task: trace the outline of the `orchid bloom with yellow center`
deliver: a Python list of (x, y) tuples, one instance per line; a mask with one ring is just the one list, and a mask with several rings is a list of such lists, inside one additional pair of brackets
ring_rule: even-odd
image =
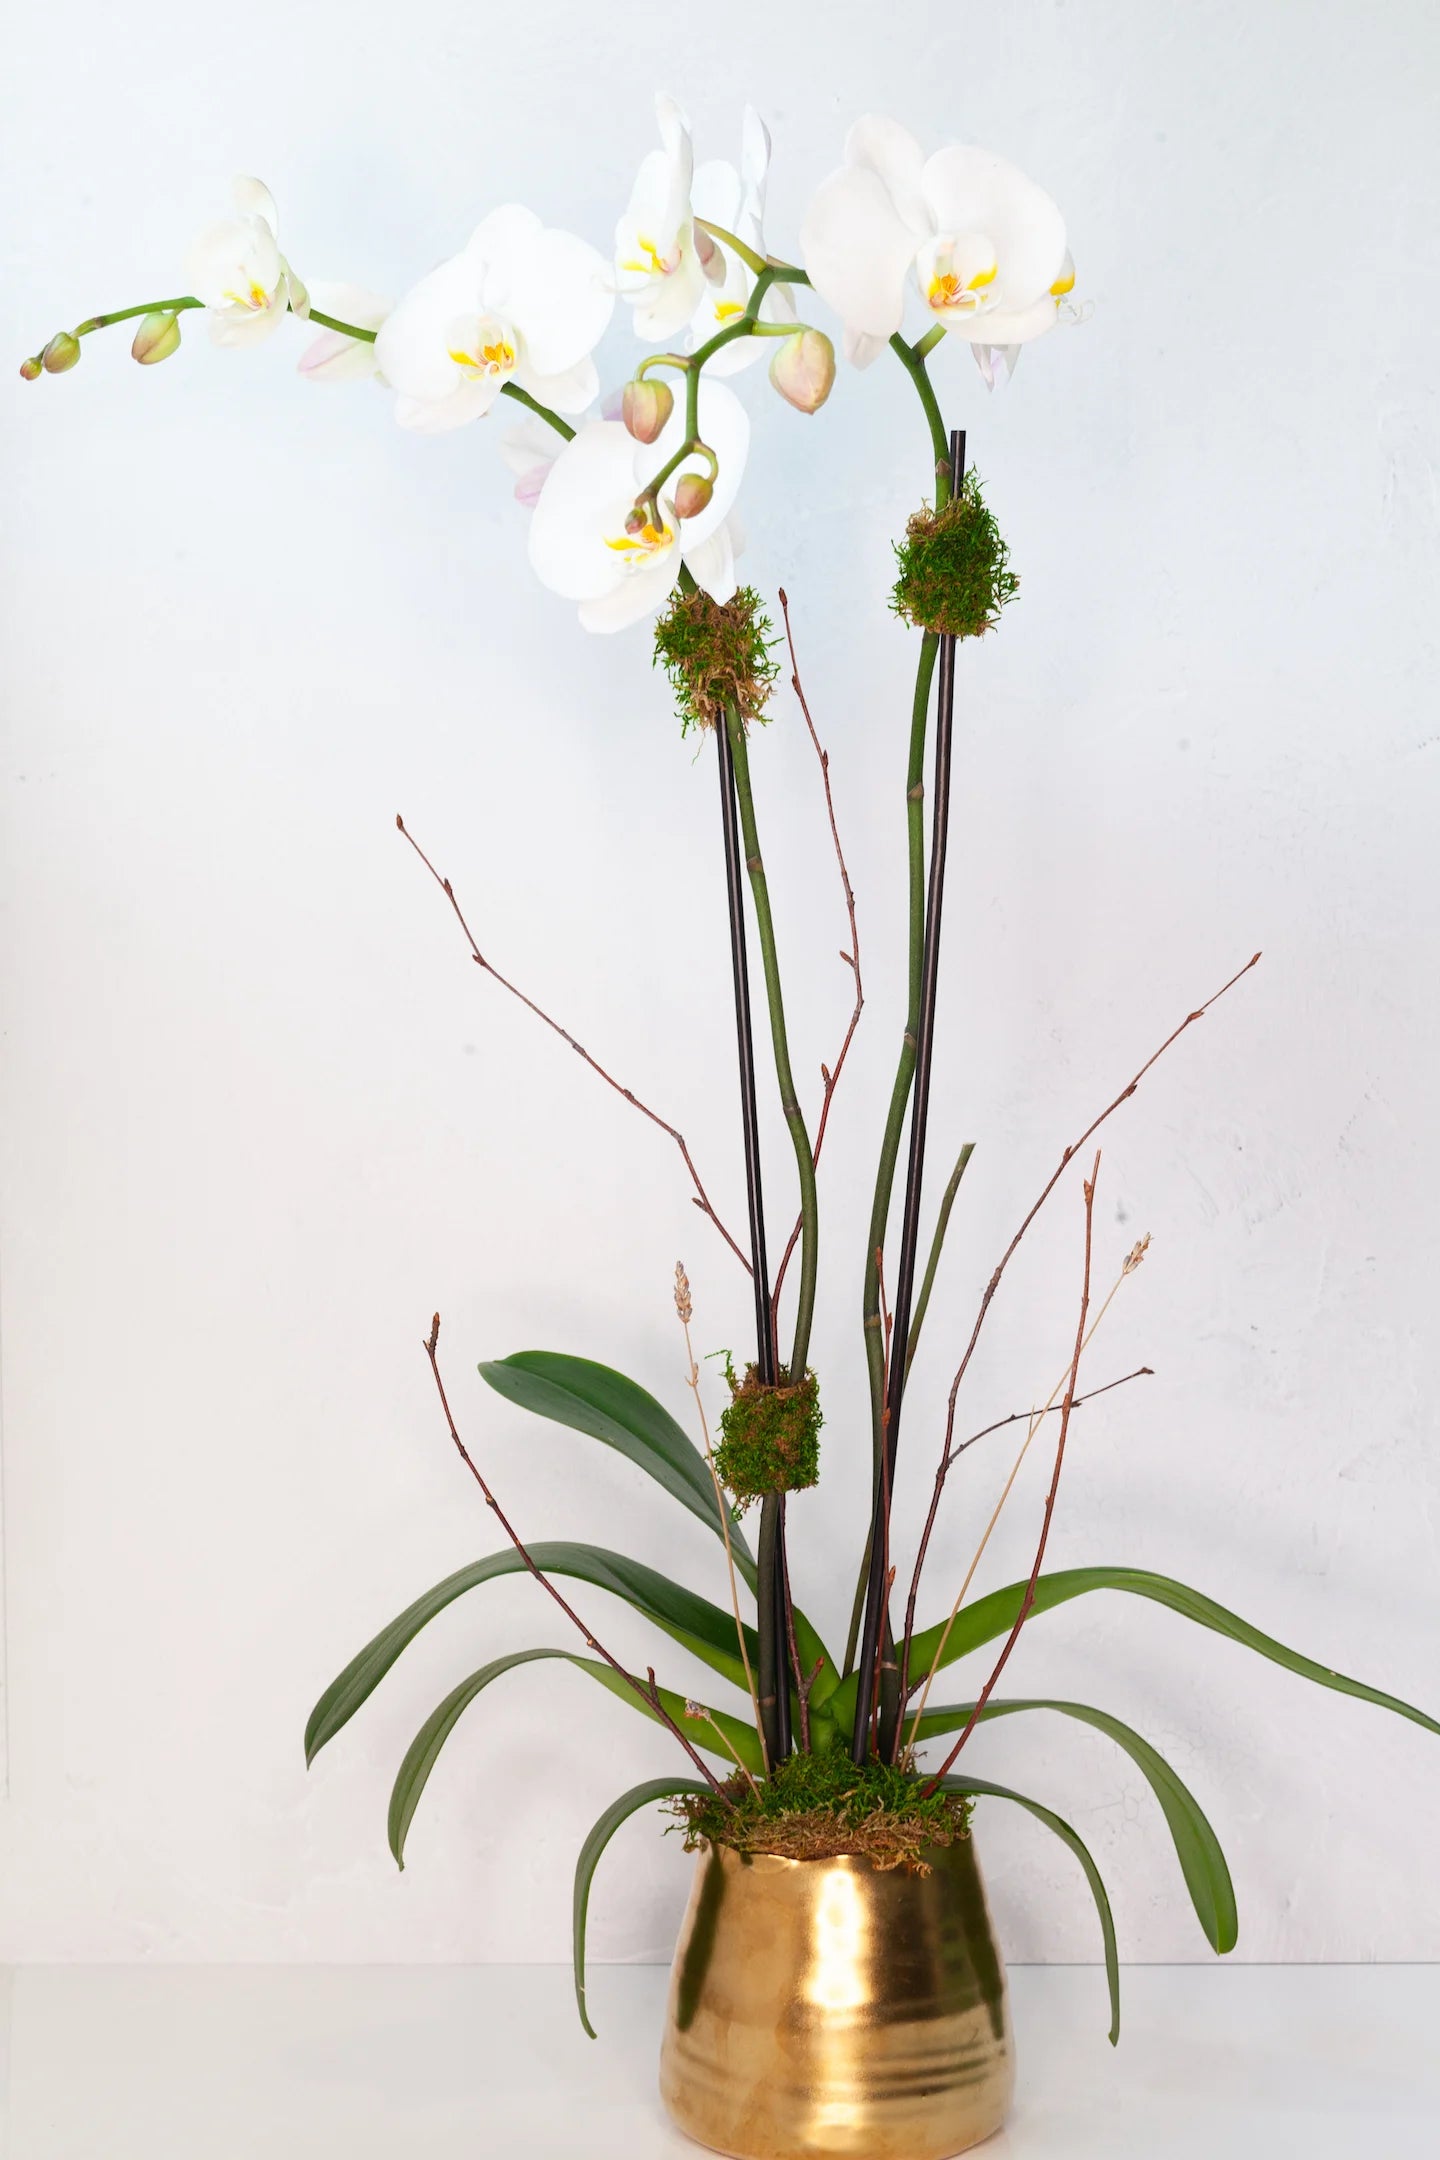
[(187, 264), (191, 287), (208, 311), (211, 336), (216, 345), (232, 347), (257, 343), (271, 334), (288, 311), (303, 317), (309, 313), (309, 296), (279, 250), (277, 209), (269, 190), (255, 178), (239, 178), (234, 184), (235, 216), (208, 226), (191, 251)]
[(856, 123), (846, 141), (844, 166), (820, 185), (801, 228), (804, 259), (814, 287), (844, 320), (846, 357), (867, 366), (902, 325), (908, 289), (915, 287), (931, 323), (968, 341), (987, 383), (993, 384), (997, 358), (1012, 370), (1020, 347), (1055, 326), (1076, 280), (1062, 215), (1047, 193), (1006, 161), (983, 149), (952, 144), (926, 159), (915, 139), (894, 121), (869, 115)]
[(627, 209), (616, 225), (614, 262), (616, 287), (633, 309), (635, 334), (648, 342), (662, 342), (673, 337), (694, 312), (705, 286), (705, 273), (697, 247), (691, 203), (693, 150), (688, 120), (673, 99), (662, 95), (655, 101), (662, 146), (642, 159)]
[(497, 210), (482, 222), (463, 251), (422, 278), (385, 318), (375, 344), (376, 366), (397, 393), (396, 418), (406, 427), (425, 432), (443, 432), (483, 416), (510, 382), (561, 414), (582, 412), (599, 392), (592, 352), (608, 324), (615, 303), (602, 257), (580, 238), (545, 227), (532, 212), (514, 205)]
[[(741, 168), (722, 160), (707, 161), (695, 171), (691, 197), (694, 216), (731, 232), (762, 260), (766, 254), (763, 226), (766, 185), (771, 152), (770, 135), (758, 113), (747, 105), (742, 116)], [(696, 238), (706, 282), (691, 321), (688, 348), (692, 352), (747, 312), (756, 275), (735, 252), (697, 227)], [(707, 372), (718, 377), (734, 373), (768, 352), (771, 340), (745, 337), (721, 348), (707, 364)], [(768, 290), (760, 313), (771, 322), (795, 321), (794, 301), (789, 285), (776, 285)]]
[(640, 621), (663, 605), (685, 565), (701, 586), (720, 602), (729, 599), (737, 588), (734, 564), (740, 541), (733, 510), (748, 447), (749, 424), (743, 407), (728, 388), (705, 380), (699, 392), (698, 424), (719, 465), (710, 499), (695, 517), (679, 518), (674, 497), (686, 472), (708, 473), (708, 461), (692, 455), (665, 482), (658, 502), (643, 492), (684, 441), (684, 412), (679, 407), (653, 444), (640, 445), (617, 419), (587, 422), (555, 458), (540, 487), (528, 540), (531, 564), (546, 587), (578, 603), (581, 625), (593, 631), (615, 631)]

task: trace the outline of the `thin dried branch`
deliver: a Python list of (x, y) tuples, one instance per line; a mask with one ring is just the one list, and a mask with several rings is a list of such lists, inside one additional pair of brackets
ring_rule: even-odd
[(682, 1262), (676, 1261), (674, 1298), (685, 1341), (688, 1385), (692, 1393), (702, 1433), (705, 1458), (712, 1480), (723, 1534), (732, 1609), (741, 1661), (743, 1666), (762, 1758), (769, 1764), (756, 1684), (750, 1661), (740, 1606), (738, 1583), (731, 1534), (731, 1514), (715, 1464), (690, 1333), (693, 1305), (690, 1283)]
[(1178, 1025), (1119, 1093), (1062, 1154), (1060, 1162), (1011, 1239), (987, 1283), (971, 1333), (949, 1391), (944, 1436), (932, 1493), (912, 1575), (909, 1609), (913, 1610), (946, 1479), (955, 1457), (954, 1432), (957, 1399), (991, 1305), (1004, 1274), (1021, 1241), (1047, 1201), (1071, 1161), (1115, 1111), (1133, 1095), (1148, 1072), (1189, 1027), (1198, 1021), (1231, 989), (1260, 962), (1262, 955), (1258, 952), (1216, 992)]
[[(839, 834), (829, 773), (829, 755), (820, 741), (800, 678), (786, 593), (782, 587), (779, 596), (791, 666), (791, 684), (799, 703), (821, 768), (827, 813), (843, 892), (849, 930), (850, 949), (839, 954), (852, 973), (854, 982), (854, 1004), (834, 1067), (821, 1066), (823, 1097), (813, 1148), (813, 1163), (818, 1167), (832, 1100), (863, 1010), (864, 1000), (855, 899)], [(801, 1220), (798, 1216), (781, 1259), (772, 1293), (772, 1310), (778, 1315), (780, 1295), (788, 1263), (801, 1233)]]
[[(981, 1429), (956, 1445), (951, 1454), (951, 1462), (980, 1440), (1019, 1422), (1040, 1420), (1054, 1411), (1055, 1405), (1052, 1397), (1043, 1407), (1010, 1414)], [(1154, 1368), (1142, 1366), (1125, 1375), (1076, 1397), (1072, 1406), (1072, 1412), (1113, 1390), (1139, 1377), (1153, 1376)]]
[(1051, 1527), (1084, 1344), (1089, 1307), (1093, 1237), (1094, 1198), (1101, 1156), (1097, 1149), (1090, 1179), (1083, 1184), (1085, 1223), (1083, 1278), (1077, 1331), (1061, 1415), (1054, 1465), (1036, 1553), (1019, 1612), (998, 1658), (957, 1739), (938, 1770), (926, 1781), (925, 1794), (932, 1793), (952, 1768), (980, 1718), (1007, 1663), (1035, 1601), (1036, 1584), (1040, 1574)]
[[(943, 1628), (912, 1721), (909, 1745), (912, 1754), (934, 1677), (943, 1662), (945, 1648), (1004, 1507), (1009, 1500), (1021, 1468), (1045, 1418), (1052, 1413), (1065, 1385), (1067, 1367), (1061, 1372), (1044, 1404), (1028, 1413), (1019, 1413), (981, 1431), (952, 1451), (957, 1455), (979, 1438), (1010, 1423), (1028, 1419), (1027, 1433), (963, 1578)], [(1148, 1235), (1131, 1250), (1086, 1333), (1084, 1347), (1089, 1348), (1121, 1286), (1142, 1261), (1150, 1241)], [(901, 1659), (901, 1703), (907, 1702), (913, 1690), (909, 1677), (915, 1618), (916, 1585), (912, 1580)], [(1124, 1383), (1118, 1380), (1073, 1401), (1072, 1411), (1086, 1401)], [(1146, 1367), (1124, 1378), (1129, 1379), (1150, 1371)]]
[(460, 906), (449, 878), (442, 875), (397, 814), (396, 826), (445, 895), (469, 945), (474, 962), (541, 1021), (558, 1035), (600, 1079), (675, 1142), (695, 1189), (693, 1203), (711, 1221), (748, 1274), (752, 1264), (716, 1212), (702, 1182), (683, 1135), (604, 1068), (561, 1024), (501, 973), (482, 953)]
[(451, 1411), (438, 1360), (440, 1316), (436, 1313), (424, 1345), (451, 1439), (509, 1541), (531, 1575), (543, 1587), (583, 1637), (586, 1643), (634, 1692), (642, 1703), (675, 1737), (700, 1773), (717, 1793), (724, 1797), (722, 1785), (663, 1706), (653, 1670), (648, 1670), (648, 1683), (642, 1683), (610, 1654), (534, 1560), (505, 1515), (488, 1484), (463, 1443)]

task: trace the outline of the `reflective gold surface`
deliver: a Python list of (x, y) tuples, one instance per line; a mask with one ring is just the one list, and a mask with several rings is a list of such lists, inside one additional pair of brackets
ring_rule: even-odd
[(867, 2160), (948, 2160), (999, 2129), (1014, 2086), (1004, 1971), (994, 1940), (972, 1838), (929, 1851), (930, 1873), (880, 1872), (860, 1857), (806, 1862), (703, 1848), (676, 1953), (661, 2061), (661, 2090), (672, 2119), (692, 2138), (737, 2160), (804, 2160), (824, 2154)]

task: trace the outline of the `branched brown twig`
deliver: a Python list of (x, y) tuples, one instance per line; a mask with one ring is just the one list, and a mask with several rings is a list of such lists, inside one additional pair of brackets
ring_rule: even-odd
[(713, 1207), (682, 1134), (607, 1071), (562, 1025), (502, 974), (482, 953), (463, 913), (448, 877), (442, 875), (397, 814), (396, 826), (445, 895), (469, 945), (475, 963), (555, 1033), (613, 1090), (675, 1142), (696, 1191), (693, 1203), (711, 1221), (749, 1274), (752, 1265)]
[(944, 1437), (931, 1498), (910, 1583), (900, 1672), (907, 1675), (919, 1586), (946, 1479), (958, 1451), (953, 1446), (957, 1398), (987, 1315), (1002, 1278), (1023, 1237), (1047, 1201), (1072, 1159), (1118, 1108), (1133, 1095), (1147, 1073), (1190, 1026), (1203, 1017), (1217, 1001), (1257, 965), (1262, 955), (1258, 952), (1216, 992), (1178, 1025), (1120, 1092), (1090, 1124), (1076, 1142), (1066, 1147), (1057, 1167), (1005, 1249), (986, 1286), (970, 1336), (949, 1391)]
[[(852, 972), (856, 998), (834, 1067), (821, 1066), (823, 1097), (813, 1148), (813, 1163), (818, 1167), (833, 1097), (863, 1010), (864, 1001), (855, 900), (839, 834), (829, 773), (829, 755), (821, 744), (800, 679), (786, 593), (782, 587), (779, 596), (791, 666), (791, 685), (798, 700), (820, 765), (828, 818), (843, 891), (849, 929), (850, 950), (839, 955)], [(802, 1220), (798, 1216), (781, 1259), (772, 1292), (772, 1311), (778, 1315), (780, 1294), (788, 1264), (801, 1232)]]
[(463, 1443), (451, 1411), (438, 1360), (439, 1313), (435, 1314), (424, 1345), (451, 1439), (504, 1532), (530, 1574), (544, 1588), (584, 1638), (585, 1642), (634, 1692), (656, 1719), (670, 1730), (710, 1786), (723, 1797), (723, 1789), (703, 1759), (663, 1706), (653, 1669), (648, 1670), (648, 1683), (642, 1683), (608, 1652), (534, 1560), (505, 1515), (491, 1489)]
[[(1047, 1405), (1040, 1409), (1014, 1413), (998, 1420), (973, 1434), (952, 1449), (949, 1459), (951, 1463), (978, 1441), (1012, 1425), (1052, 1414), (1055, 1406)], [(1084, 1405), (1138, 1377), (1153, 1376), (1154, 1368), (1142, 1366), (1125, 1375), (1076, 1397), (1071, 1407), (1072, 1413)]]
[(986, 1707), (1034, 1604), (1036, 1588), (1046, 1550), (1063, 1463), (1069, 1425), (1075, 1402), (1079, 1365), (1084, 1344), (1089, 1307), (1093, 1234), (1094, 1196), (1101, 1156), (1097, 1149), (1090, 1179), (1083, 1185), (1085, 1221), (1084, 1256), (1080, 1309), (1073, 1353), (1061, 1413), (1054, 1465), (1036, 1554), (1017, 1616), (998, 1658), (957, 1739), (938, 1770), (931, 1775), (924, 1790), (928, 1796), (948, 1774)]

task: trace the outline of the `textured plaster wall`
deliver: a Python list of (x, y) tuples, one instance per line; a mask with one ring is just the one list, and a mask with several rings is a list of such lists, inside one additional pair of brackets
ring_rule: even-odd
[[(9, 1797), (0, 1814), (0, 1950), (29, 1959), (560, 1959), (575, 1847), (602, 1804), (671, 1761), (663, 1739), (559, 1665), (498, 1685), (450, 1743), (397, 1878), (383, 1846), (387, 1783), (421, 1717), (456, 1678), (501, 1649), (565, 1639), (532, 1586), (505, 1582), (449, 1610), (307, 1779), (299, 1739), (314, 1694), (376, 1625), (495, 1538), (438, 1422), (419, 1342), (438, 1304), (462, 1424), (525, 1530), (619, 1545), (723, 1595), (706, 1534), (614, 1456), (508, 1410), (472, 1376), (476, 1358), (541, 1344), (614, 1361), (683, 1407), (669, 1272), (688, 1260), (703, 1350), (745, 1341), (745, 1283), (690, 1201), (672, 1149), (476, 971), (392, 822), (399, 808), (455, 880), (488, 951), (685, 1132), (725, 1214), (741, 1217), (712, 772), (678, 740), (641, 634), (599, 643), (532, 583), (491, 427), (432, 442), (402, 435), (376, 392), (320, 393), (294, 378), (295, 340), (134, 370), (117, 335), (65, 381), (21, 386), (10, 366), (61, 321), (177, 286), (186, 247), (239, 170), (270, 181), (297, 267), (397, 290), (511, 196), (605, 243), (663, 82), (689, 102), (705, 152), (730, 154), (746, 94), (774, 124), (773, 245), (792, 249), (806, 194), (866, 107), (1001, 148), (1063, 203), (1094, 320), (1035, 349), (993, 399), (959, 351), (935, 367), (1010, 538), (1024, 588), (1002, 635), (964, 657), (936, 1154), (977, 1141), (917, 1376), (903, 1522), (912, 1535), (951, 1365), (992, 1262), (1060, 1150), (1173, 1024), (1259, 945), (1265, 965), (1160, 1068), (1107, 1134), (1098, 1237), (1105, 1269), (1147, 1228), (1155, 1245), (1096, 1343), (1092, 1376), (1157, 1369), (1077, 1423), (1052, 1562), (1125, 1561), (1174, 1572), (1324, 1660), (1440, 1706), (1437, 1504), (1437, 490), (1440, 187), (1433, 134), (1440, 19), (1422, 0), (972, 5), (666, 11), (255, 3), (239, 18), (164, 1), (123, 11), (17, 10), (6, 32), (4, 318), (3, 1314)], [(788, 589), (858, 891), (869, 1004), (828, 1142), (818, 1361), (829, 1407), (825, 1485), (793, 1510), (796, 1584), (824, 1629), (843, 1635), (867, 1460), (856, 1310), (874, 1139), (898, 1037), (908, 639), (884, 608), (890, 541), (925, 485), (926, 445), (899, 371), (880, 364), (803, 423), (752, 376), (751, 576)], [(1016, 1688), (1101, 1702), (1157, 1741), (1215, 1818), (1234, 1865), (1249, 1960), (1440, 1957), (1440, 1742), (1294, 1680), (1148, 1606), (1112, 1596), (1038, 1620), (1012, 1668)], [(972, 1760), (1069, 1812), (1098, 1855), (1130, 1957), (1206, 1956), (1150, 1793), (1101, 1737), (1038, 1716), (982, 1735)], [(810, 746), (788, 694), (754, 753), (797, 1041), (811, 1106), (846, 1013), (839, 904)], [(971, 1427), (1049, 1387), (1072, 1331), (1081, 1214), (1072, 1180), (1014, 1268), (967, 1391)], [(1095, 1923), (1072, 1860), (1036, 1826), (989, 1807), (980, 1832), (1007, 1948), (1017, 1957), (1091, 1958)], [(666, 1956), (687, 1876), (682, 1854), (636, 1825), (614, 1847), (595, 1902), (601, 1956)], [(926, 1611), (947, 1602), (1008, 1461), (1003, 1440), (970, 1456), (938, 1536)], [(981, 1579), (997, 1585), (1029, 1563), (1045, 1475), (1034, 1460)], [(639, 1625), (592, 1594), (585, 1606), (620, 1655), (648, 1654)], [(771, 1191), (785, 1194), (784, 1135), (771, 1120)], [(701, 1691), (703, 1674), (667, 1648), (664, 1675)]]

